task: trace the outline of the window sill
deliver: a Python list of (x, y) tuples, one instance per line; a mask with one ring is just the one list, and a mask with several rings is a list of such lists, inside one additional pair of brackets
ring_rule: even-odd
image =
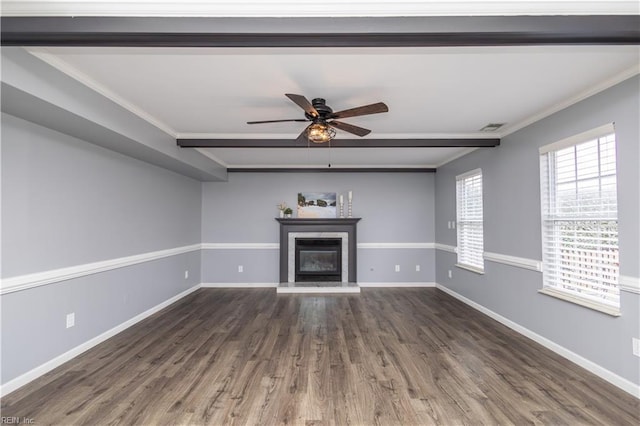
[(456, 263), (455, 266), (459, 268), (464, 269), (477, 274), (484, 275), (484, 270), (473, 266), (462, 264)]
[(569, 302), (600, 312), (616, 317), (621, 315), (619, 308), (617, 308), (574, 296), (554, 289), (548, 288), (544, 288), (537, 291), (540, 293), (546, 295)]

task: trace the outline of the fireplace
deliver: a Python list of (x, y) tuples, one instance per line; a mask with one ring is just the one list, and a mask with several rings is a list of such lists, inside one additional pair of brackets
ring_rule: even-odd
[(323, 281), (335, 281), (340, 282), (342, 278), (342, 239), (338, 238), (295, 238), (295, 282)]
[[(357, 245), (356, 226), (360, 218), (275, 218), (280, 224), (280, 283), (286, 283), (305, 282), (310, 283), (325, 280), (343, 283), (357, 283)], [(326, 241), (312, 247), (308, 247), (309, 240), (319, 240)], [(300, 269), (300, 262), (299, 249), (310, 253), (302, 253), (303, 267)], [(304, 265), (309, 255), (317, 259), (310, 264)]]

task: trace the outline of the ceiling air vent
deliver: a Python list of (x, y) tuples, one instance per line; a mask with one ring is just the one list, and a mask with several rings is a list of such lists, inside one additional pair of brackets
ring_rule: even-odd
[(504, 123), (490, 123), (479, 130), (482, 132), (492, 132), (496, 131), (506, 124)]

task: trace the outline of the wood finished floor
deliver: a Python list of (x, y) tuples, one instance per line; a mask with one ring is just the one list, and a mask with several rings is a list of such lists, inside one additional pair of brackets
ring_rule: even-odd
[(544, 348), (470, 308), (437, 289), (404, 289), (363, 289), (360, 295), (277, 295), (273, 289), (202, 289), (1, 399), (2, 416), (28, 417), (37, 424), (208, 425), (246, 424), (353, 425), (563, 424), (640, 425), (640, 401)]

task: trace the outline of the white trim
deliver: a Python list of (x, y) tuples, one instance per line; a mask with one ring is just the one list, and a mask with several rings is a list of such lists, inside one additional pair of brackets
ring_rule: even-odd
[(524, 120), (512, 125), (507, 125), (497, 137), (503, 138), (523, 128), (541, 120), (555, 113), (571, 106), (579, 102), (605, 90), (640, 73), (640, 65), (636, 64), (628, 69), (606, 80), (589, 87), (588, 89), (570, 98), (564, 100), (529, 117)]
[(640, 399), (640, 386), (571, 351), (556, 343), (506, 318), (438, 283), (435, 284), (437, 288), (506, 326), (552, 351), (572, 362), (582, 367), (612, 384), (634, 396)]
[(607, 15), (618, 14), (631, 15), (639, 13), (637, 1), (626, 0), (606, 1), (560, 0), (549, 1), (545, 0), (514, 1), (502, 0), (487, 1), (475, 0), (407, 0), (402, 1), (384, 0), (355, 1), (346, 3), (341, 0), (325, 0), (321, 2), (307, 0), (266, 2), (257, 0), (186, 0), (179, 2), (164, 0), (149, 1), (141, 0), (92, 0), (2, 0), (2, 16), (205, 16), (228, 17), (322, 17), (377, 16), (484, 16), (505, 15), (509, 16), (526, 15)]
[(200, 284), (189, 289), (149, 309), (89, 340), (64, 353), (17, 377), (0, 386), (0, 395), (3, 397), (61, 365), (79, 355), (141, 321), (190, 294), (200, 288)]
[(378, 243), (375, 242), (371, 243), (358, 243), (357, 246), (358, 249), (436, 249), (435, 243), (421, 242), (423, 243)]
[[(458, 152), (452, 156), (451, 156), (437, 164), (435, 167), (436, 169), (441, 167), (449, 163), (470, 153), (479, 149), (480, 148), (464, 148), (462, 151)], [(496, 134), (494, 137), (499, 138), (502, 136)]]
[(279, 283), (265, 282), (254, 282), (250, 283), (202, 283), (201, 286), (203, 288), (274, 288), (278, 287)]
[(209, 250), (248, 250), (252, 249), (259, 250), (276, 250), (280, 248), (279, 243), (202, 243), (202, 249)]
[(636, 277), (629, 276), (623, 275), (619, 275), (619, 286), (620, 290), (633, 293), (640, 294), (640, 278)]
[(540, 154), (545, 154), (552, 151), (556, 151), (576, 145), (585, 142), (602, 137), (615, 132), (614, 123), (608, 123), (598, 127), (566, 138), (556, 142), (542, 146), (539, 149)]
[(177, 132), (167, 124), (150, 114), (138, 106), (130, 102), (104, 85), (99, 83), (95, 80), (50, 52), (44, 48), (28, 48), (27, 52), (79, 82), (108, 99), (167, 134), (173, 139), (177, 139)]
[(435, 243), (435, 249), (452, 253), (457, 253), (457, 248), (458, 247), (440, 243)]
[(358, 282), (358, 285), (361, 287), (389, 288), (403, 288), (416, 287), (423, 288), (436, 287), (436, 282)]
[(0, 294), (4, 294), (23, 290), (49, 284), (81, 277), (150, 261), (186, 253), (202, 249), (200, 244), (180, 247), (118, 258), (46, 271), (1, 279), (0, 284)]
[(495, 253), (485, 251), (483, 255), (484, 259), (488, 261), (494, 262), (516, 267), (535, 271), (542, 272), (542, 261), (531, 259)]
[(549, 287), (544, 287), (537, 292), (546, 295), (594, 310), (616, 317), (621, 315), (619, 308), (589, 300), (584, 298), (575, 296), (571, 294)]
[(226, 168), (230, 168), (229, 164), (224, 161), (215, 155), (214, 155), (210, 149), (202, 148), (194, 148), (195, 150), (203, 155), (216, 162), (222, 166)]
[(483, 275), (486, 273), (483, 269), (470, 265), (463, 264), (459, 263), (456, 263), (455, 266), (462, 269), (478, 274)]

